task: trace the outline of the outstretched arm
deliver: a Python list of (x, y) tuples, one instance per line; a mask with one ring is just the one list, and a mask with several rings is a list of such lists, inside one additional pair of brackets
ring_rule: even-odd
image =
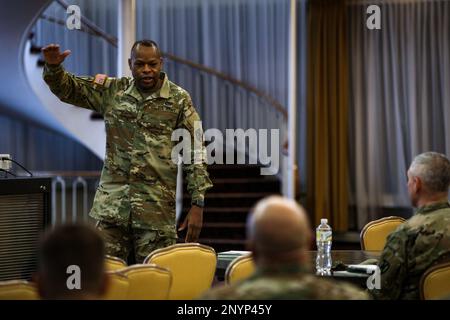
[(71, 54), (71, 50), (65, 50), (65, 51), (61, 53), (60, 50), (60, 46), (57, 44), (50, 44), (43, 48), (42, 47), (42, 51), (46, 64), (50, 66), (58, 66), (62, 63), (64, 62), (65, 58)]
[(66, 57), (70, 55), (70, 50), (60, 52), (60, 46), (56, 44), (50, 44), (42, 49), (45, 62), (43, 77), (50, 89), (61, 101), (81, 107), (94, 110), (100, 113), (104, 112), (103, 95), (104, 97), (106, 87), (110, 85), (110, 82), (105, 75), (97, 75), (95, 78), (91, 77), (77, 77), (65, 71), (62, 65)]

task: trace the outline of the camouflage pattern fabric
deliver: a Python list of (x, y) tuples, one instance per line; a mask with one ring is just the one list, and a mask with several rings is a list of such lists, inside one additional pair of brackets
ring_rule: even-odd
[(437, 263), (450, 259), (450, 204), (446, 202), (420, 208), (413, 217), (398, 227), (397, 230), (389, 235), (378, 264), (381, 274), (381, 289), (371, 291), (375, 299), (420, 299), (419, 285), (421, 277), (428, 268)]
[(143, 229), (136, 229), (130, 230), (131, 226), (127, 227), (119, 226), (102, 221), (99, 221), (97, 225), (97, 229), (105, 241), (105, 250), (107, 255), (116, 256), (126, 261), (132, 249), (131, 246), (134, 246), (135, 260), (136, 263), (143, 263), (144, 260), (152, 251), (172, 245), (176, 243), (176, 238), (166, 235), (160, 231)]
[(230, 285), (226, 285), (212, 289), (201, 297), (201, 299), (210, 300), (365, 300), (369, 298), (368, 294), (348, 283), (336, 281), (316, 276), (298, 268), (294, 268), (275, 271), (266, 270), (259, 268), (251, 277), (235, 284)]
[[(61, 101), (81, 107), (97, 111), (103, 115), (106, 129), (106, 155), (99, 185), (90, 214), (95, 219), (126, 227), (131, 222), (131, 228), (159, 231), (170, 237), (176, 238), (175, 213), (175, 202), (177, 165), (171, 161), (172, 146), (177, 143), (171, 141), (171, 135), (174, 129), (183, 128), (190, 132), (193, 146), (194, 134), (194, 121), (201, 121), (187, 92), (170, 81), (165, 73), (160, 73), (164, 78), (161, 89), (144, 98), (137, 89), (133, 79), (125, 77), (119, 78), (110, 78), (105, 76), (87, 77), (79, 77), (66, 72), (62, 66), (51, 66), (45, 65), (43, 76), (50, 89)], [(187, 188), (193, 200), (204, 200), (204, 193), (212, 186), (204, 161), (198, 164), (184, 164), (182, 169), (186, 172)]]

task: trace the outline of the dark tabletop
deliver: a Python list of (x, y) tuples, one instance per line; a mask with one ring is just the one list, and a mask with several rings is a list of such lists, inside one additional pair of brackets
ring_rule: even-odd
[[(351, 250), (335, 250), (331, 252), (333, 265), (336, 261), (340, 261), (346, 264), (358, 264), (368, 259), (378, 259), (382, 253), (379, 251), (373, 251)], [(316, 251), (310, 251), (313, 264), (315, 264)]]
[[(339, 262), (345, 265), (358, 264), (369, 259), (379, 259), (381, 252), (379, 251), (344, 250), (331, 250), (332, 260), (332, 265), (335, 266)], [(232, 260), (244, 254), (248, 254), (248, 251), (228, 251), (226, 252), (220, 252), (218, 256), (216, 276), (219, 281), (223, 281), (226, 269)], [(345, 272), (333, 272), (333, 278), (347, 281), (359, 284), (364, 285), (368, 274), (357, 274)], [(316, 251), (310, 251), (311, 266), (315, 267)]]

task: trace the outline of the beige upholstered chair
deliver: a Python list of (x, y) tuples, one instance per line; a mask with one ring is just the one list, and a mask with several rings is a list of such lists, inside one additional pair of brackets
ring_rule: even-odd
[(168, 299), (170, 290), (172, 283), (172, 274), (168, 269), (160, 267), (154, 264), (140, 264), (134, 265), (121, 270), (122, 273), (128, 278), (129, 284), (127, 300), (164, 300)]
[(173, 280), (169, 296), (169, 300), (185, 300), (194, 299), (198, 297), (210, 288), (214, 278), (217, 261), (215, 250), (208, 246), (196, 243), (180, 243), (160, 249), (158, 249), (149, 254), (143, 263), (151, 263), (170, 270), (172, 274)]
[(360, 236), (360, 241), (362, 250), (373, 251), (382, 251), (386, 243), (387, 238), (389, 234), (396, 230), (398, 226), (405, 222), (404, 218), (393, 216), (386, 217), (373, 221), (369, 222), (362, 230)]
[(227, 284), (232, 284), (238, 281), (248, 278), (255, 270), (255, 265), (251, 254), (247, 254), (236, 258), (229, 265), (225, 273), (225, 280)]

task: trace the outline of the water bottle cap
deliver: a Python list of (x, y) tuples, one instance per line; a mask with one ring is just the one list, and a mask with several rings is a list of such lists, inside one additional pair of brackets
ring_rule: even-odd
[(321, 224), (327, 224), (328, 223), (328, 219), (324, 218), (322, 219), (321, 220)]

